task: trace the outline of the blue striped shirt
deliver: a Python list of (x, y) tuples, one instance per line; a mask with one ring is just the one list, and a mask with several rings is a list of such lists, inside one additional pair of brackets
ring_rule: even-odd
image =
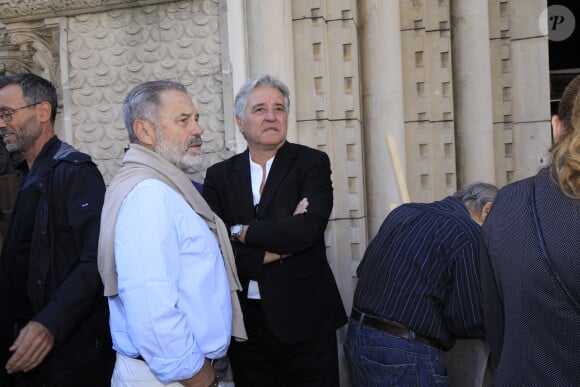
[(410, 203), (399, 206), (388, 215), (375, 238), (371, 241), (357, 270), (358, 281), (354, 297), (354, 306), (363, 312), (399, 322), (407, 326), (419, 334), (436, 340), (446, 349), (452, 346), (456, 337), (484, 337), (483, 319), (479, 273), (479, 244), (481, 227), (472, 220), (467, 209), (459, 199), (448, 197), (440, 201), (432, 203)]

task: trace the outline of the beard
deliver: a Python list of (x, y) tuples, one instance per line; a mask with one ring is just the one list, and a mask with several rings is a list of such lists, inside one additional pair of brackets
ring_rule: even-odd
[(34, 117), (30, 117), (21, 125), (18, 132), (14, 130), (4, 130), (2, 134), (10, 134), (14, 136), (15, 140), (11, 142), (4, 141), (6, 149), (11, 153), (18, 152), (24, 152), (28, 150), (33, 146), (36, 141), (40, 136), (40, 129)]
[(156, 152), (183, 171), (187, 173), (194, 173), (201, 169), (203, 165), (203, 155), (199, 152), (192, 153), (189, 148), (200, 143), (202, 139), (194, 137), (185, 146), (181, 146), (170, 140), (163, 137), (162, 136), (156, 146)]

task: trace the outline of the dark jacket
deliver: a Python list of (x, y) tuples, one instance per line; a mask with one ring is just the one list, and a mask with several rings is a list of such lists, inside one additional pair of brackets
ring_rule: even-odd
[[(10, 252), (17, 251), (16, 240), (17, 227), (13, 217), (2, 252), (2, 296), (7, 303), (12, 299), (20, 299), (16, 292), (25, 290), (25, 302), (15, 305), (2, 317), (7, 325), (13, 324), (17, 327), (9, 334), (17, 336), (18, 330), (30, 320), (37, 321), (49, 329), (55, 338), (54, 348), (35, 371), (18, 376), (26, 381), (39, 380), (63, 385), (77, 382), (81, 385), (104, 386), (109, 384), (114, 358), (108, 326), (108, 307), (97, 268), (97, 245), (105, 186), (102, 176), (89, 156), (78, 151), (54, 137), (45, 146), (35, 161), (32, 169), (26, 177), (21, 190), (28, 188), (37, 190), (39, 195), (35, 215), (29, 254), (26, 287), (18, 289), (9, 279), (14, 270)], [(18, 209), (29, 204), (21, 202), (20, 192), (15, 205), (14, 217), (18, 216)], [(1, 340), (13, 340), (15, 336)]]
[[(324, 153), (304, 146), (286, 142), (278, 151), (272, 165), (258, 206), (254, 207), (252, 193), (249, 154), (248, 150), (211, 167), (207, 171), (203, 191), (204, 196), (216, 214), (222, 218), (228, 227), (237, 224), (250, 225), (246, 235), (246, 244), (233, 242), (238, 274), (245, 290), (239, 294), (242, 310), (246, 305), (248, 282), (253, 279), (258, 281), (265, 316), (274, 335), (282, 342), (293, 343), (314, 338), (321, 334), (328, 334), (346, 323), (346, 315), (335, 280), (327, 260), (324, 233), (332, 209), (333, 197), (329, 157)], [(265, 251), (291, 255), (286, 258), (264, 265), (263, 260)], [(308, 198), (309, 206), (306, 214), (292, 216), (297, 204), (304, 197)]]
[(485, 328), (492, 358), (497, 365), (495, 386), (577, 386), (580, 382), (580, 368), (577, 363), (580, 356), (580, 315), (567, 301), (565, 294), (558, 286), (542, 257), (531, 211), (532, 181), (535, 181), (535, 197), (538, 216), (546, 246), (555, 267), (573, 295), (580, 302), (580, 266), (578, 262), (580, 255), (580, 200), (574, 200), (564, 196), (545, 168), (538, 175), (506, 186), (498, 193), (490, 213), (483, 226), (483, 236), (481, 266)]
[(19, 153), (10, 153), (6, 148), (5, 144), (1, 138), (0, 140), (0, 175), (15, 174), (15, 170), (17, 166), (22, 160), (22, 155)]

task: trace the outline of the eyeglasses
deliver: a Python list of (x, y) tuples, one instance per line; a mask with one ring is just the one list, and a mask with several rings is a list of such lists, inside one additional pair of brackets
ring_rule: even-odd
[(0, 111), (0, 119), (4, 121), (4, 122), (8, 122), (12, 121), (12, 118), (13, 114), (19, 110), (35, 106), (43, 102), (41, 101), (32, 104), (21, 107), (16, 109)]

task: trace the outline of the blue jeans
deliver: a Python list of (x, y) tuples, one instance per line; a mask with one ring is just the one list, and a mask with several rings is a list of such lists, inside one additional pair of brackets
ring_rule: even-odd
[(393, 386), (403, 387), (414, 386), (449, 386), (446, 368), (440, 352), (437, 348), (421, 343), (389, 335), (352, 319), (349, 320), (347, 336), (344, 345), (345, 354), (350, 366), (351, 380), (354, 387)]

